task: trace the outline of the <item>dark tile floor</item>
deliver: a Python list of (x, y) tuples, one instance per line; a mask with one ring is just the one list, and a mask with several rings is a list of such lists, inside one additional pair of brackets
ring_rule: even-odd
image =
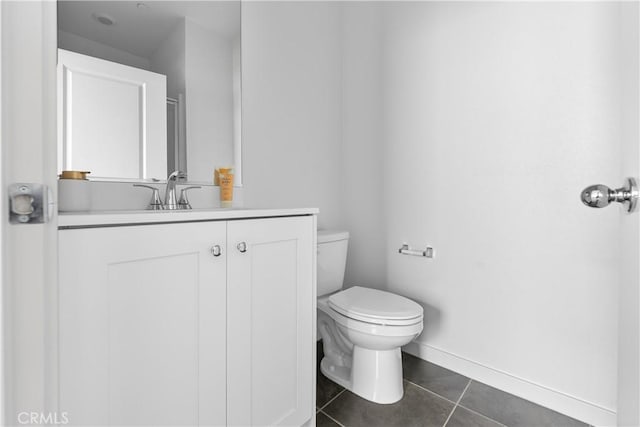
[(586, 427), (586, 424), (510, 394), (506, 393), (405, 353), (403, 353), (403, 367), (405, 391), (404, 396), (399, 402), (389, 405), (379, 405), (361, 398), (328, 379), (320, 372), (319, 363), (324, 355), (319, 341), (318, 348), (317, 392), (317, 426), (370, 427), (378, 426), (387, 427), (431, 426), (436, 427), (497, 427), (501, 426), (516, 427)]

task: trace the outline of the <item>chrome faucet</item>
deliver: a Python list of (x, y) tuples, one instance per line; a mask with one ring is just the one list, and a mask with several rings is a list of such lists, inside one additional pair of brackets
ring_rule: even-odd
[(178, 179), (187, 177), (182, 171), (174, 171), (168, 176), (165, 194), (165, 201), (163, 203), (159, 195), (159, 189), (151, 186), (140, 184), (133, 184), (134, 187), (143, 187), (151, 189), (153, 191), (151, 200), (146, 209), (155, 210), (178, 210), (193, 209), (187, 197), (187, 191), (192, 189), (201, 188), (200, 186), (189, 186), (182, 189), (180, 198), (178, 201), (176, 194), (176, 187)]
[(178, 171), (174, 171), (168, 176), (164, 202), (165, 209), (170, 210), (174, 210), (179, 209), (179, 205), (177, 201), (176, 192), (176, 187), (177, 179), (185, 176), (182, 172)]

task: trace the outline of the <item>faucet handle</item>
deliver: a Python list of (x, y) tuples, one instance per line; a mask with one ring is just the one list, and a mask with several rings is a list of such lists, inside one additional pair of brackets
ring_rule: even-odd
[(174, 170), (167, 178), (167, 182), (171, 181), (172, 180), (179, 180), (186, 179), (187, 177), (186, 173), (183, 172), (178, 170)]
[(164, 208), (162, 201), (160, 197), (158, 188), (147, 185), (139, 184), (133, 184), (134, 187), (142, 187), (147, 188), (152, 190), (152, 196), (147, 209), (152, 210), (163, 210)]
[(178, 209), (192, 209), (192, 208), (189, 201), (187, 197), (187, 190), (194, 189), (198, 189), (202, 187), (198, 186), (190, 186), (181, 189), (180, 197), (178, 203)]

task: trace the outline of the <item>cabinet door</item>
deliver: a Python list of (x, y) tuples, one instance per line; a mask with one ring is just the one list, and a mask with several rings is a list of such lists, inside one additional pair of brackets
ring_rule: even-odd
[(315, 250), (313, 246), (314, 216), (234, 221), (228, 222), (228, 326), (227, 345), (228, 375), (227, 385), (229, 425), (301, 425), (311, 419), (313, 411), (314, 371), (313, 363), (315, 304), (315, 294), (313, 264)]
[(58, 170), (86, 170), (92, 172), (92, 177), (130, 178), (165, 178), (167, 169), (166, 126), (166, 76), (156, 73), (60, 49), (58, 55), (58, 138)]
[[(226, 222), (209, 222), (67, 230), (60, 231), (59, 305), (60, 409), (67, 412), (71, 425), (224, 425), (226, 421), (226, 247)], [(210, 249), (219, 244), (223, 253), (215, 258)]]

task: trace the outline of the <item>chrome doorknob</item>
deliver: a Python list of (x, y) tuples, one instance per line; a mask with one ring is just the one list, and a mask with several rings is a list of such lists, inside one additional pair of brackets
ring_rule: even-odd
[(247, 250), (247, 246), (246, 242), (240, 242), (239, 244), (238, 242), (237, 249), (240, 251), (238, 252), (245, 253)]
[(613, 190), (606, 186), (601, 184), (590, 186), (584, 189), (582, 195), (582, 200), (584, 204), (590, 207), (599, 208), (607, 207), (610, 203), (609, 195)]
[(601, 184), (589, 186), (582, 191), (581, 195), (581, 199), (584, 204), (590, 207), (597, 208), (603, 208), (614, 202), (625, 204), (628, 212), (633, 212), (636, 208), (638, 196), (638, 191), (636, 182), (634, 178), (628, 178), (626, 186), (614, 190), (606, 186)]

